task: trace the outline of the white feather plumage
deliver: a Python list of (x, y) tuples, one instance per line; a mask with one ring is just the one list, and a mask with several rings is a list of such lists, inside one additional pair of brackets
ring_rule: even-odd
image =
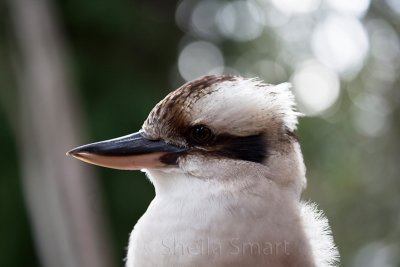
[(336, 246), (335, 246), (328, 220), (323, 212), (324, 211), (319, 210), (316, 204), (312, 202), (305, 202), (300, 204), (301, 206), (301, 216), (302, 220), (303, 228), (310, 243), (311, 247), (312, 254), (315, 261), (315, 265), (319, 267), (333, 267), (338, 265), (339, 259), (339, 254)]
[(214, 85), (213, 93), (203, 97), (196, 102), (191, 110), (191, 118), (194, 123), (203, 123), (214, 126), (217, 131), (222, 131), (229, 129), (230, 133), (244, 135), (262, 130), (269, 124), (265, 122), (271, 121), (274, 118), (282, 120), (287, 128), (292, 131), (295, 131), (298, 121), (298, 116), (302, 114), (295, 110), (295, 99), (290, 89), (291, 83), (284, 83), (277, 85), (271, 85), (265, 84), (257, 79), (247, 79), (239, 77), (233, 81), (225, 81)]

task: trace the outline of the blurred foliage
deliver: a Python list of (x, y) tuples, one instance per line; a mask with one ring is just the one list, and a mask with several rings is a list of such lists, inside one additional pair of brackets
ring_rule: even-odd
[[(176, 46), (181, 33), (175, 28), (174, 15), (175, 2), (169, 3), (165, 1), (144, 1), (140, 2), (126, 1), (113, 2), (109, 1), (88, 1), (84, 3), (80, 1), (60, 1), (59, 8), (66, 36), (70, 46), (72, 64), (83, 99), (83, 108), (90, 131), (90, 140), (102, 140), (136, 131), (140, 128), (152, 106), (170, 90), (168, 86), (168, 74), (171, 63), (175, 60)], [(136, 172), (115, 171), (104, 169), (98, 169), (101, 179), (101, 183), (106, 199), (106, 210), (111, 223), (118, 259), (124, 259), (129, 235), (135, 223), (145, 211), (154, 194), (154, 190), (143, 174)]]
[[(55, 0), (59, 19), (69, 53), (70, 68), (75, 78), (83, 109), (84, 120), (88, 126), (88, 142), (120, 136), (138, 130), (152, 107), (168, 92), (184, 81), (177, 72), (177, 60), (181, 47), (190, 40), (203, 39), (195, 34), (186, 34), (176, 26), (175, 17), (176, 1), (161, 1)], [(399, 87), (398, 75), (386, 97), (393, 107), (390, 127), (388, 131), (377, 137), (366, 136), (358, 131), (351, 116), (354, 106), (352, 92), (363, 90), (363, 83), (359, 77), (371, 75), (367, 69), (373, 65), (373, 59), (367, 59), (364, 68), (356, 78), (341, 82), (341, 92), (334, 115), (301, 119), (299, 131), (308, 172), (309, 185), (304, 197), (320, 204), (330, 220), (336, 242), (340, 250), (343, 266), (357, 266), (357, 255), (370, 244), (381, 244), (380, 249), (388, 248), (400, 250), (400, 216), (399, 143), (398, 138), (400, 134)], [(16, 86), (12, 54), (15, 48), (10, 19), (6, 5), (0, 1), (0, 145), (1, 149), (0, 190), (0, 266), (39, 266), (25, 205), (23, 201), (23, 190), (19, 177), (18, 141), (15, 132), (16, 123), (11, 117), (18, 117), (18, 103), (15, 96)], [(154, 194), (153, 187), (142, 173), (110, 170), (102, 168), (95, 168), (100, 177), (99, 181), (105, 197), (106, 209), (111, 225), (114, 246), (122, 265), (129, 234), (133, 226), (146, 209)], [(226, 57), (225, 63), (232, 67), (237, 61), (237, 55), (247, 53), (246, 59), (249, 63), (236, 65), (246, 66), (262, 56), (273, 61), (281, 45), (274, 37), (271, 29), (267, 28), (257, 42), (267, 44), (262, 55), (255, 53), (256, 42), (238, 42), (230, 40), (219, 40), (219, 46)], [(383, 19), (399, 33), (400, 19), (379, 1), (373, 1), (366, 17)], [(290, 78), (290, 74), (295, 71), (294, 66), (284, 66), (287, 74), (274, 76), (266, 82), (281, 82)], [(244, 70), (237, 67), (238, 72), (247, 74)]]

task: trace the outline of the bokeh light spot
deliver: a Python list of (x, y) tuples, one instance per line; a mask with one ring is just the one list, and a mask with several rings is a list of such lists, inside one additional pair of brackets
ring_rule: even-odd
[(211, 43), (203, 41), (197, 41), (191, 43), (184, 47), (180, 53), (178, 60), (178, 67), (180, 75), (187, 81), (191, 80), (200, 76), (212, 73), (217, 74), (221, 74), (223, 71), (224, 63), (224, 59), (222, 53), (219, 48)]
[(314, 11), (318, 8), (320, 4), (320, 0), (300, 0), (302, 1), (294, 0), (271, 0), (271, 1), (276, 8), (282, 12), (290, 14), (297, 13), (308, 13)]
[(299, 102), (299, 107), (302, 112), (308, 115), (316, 115), (320, 114), (329, 108), (335, 103), (339, 96), (340, 88), (339, 78), (338, 78), (337, 74), (316, 61), (309, 61), (298, 67), (292, 79), (294, 86), (294, 91)]
[(316, 57), (322, 62), (331, 68), (341, 73), (345, 77), (353, 77), (360, 69), (363, 65), (363, 62), (367, 55), (369, 50), (369, 44), (366, 32), (362, 24), (356, 19), (349, 17), (344, 17), (332, 15), (315, 28), (312, 39), (312, 50)]
[(195, 7), (192, 14), (191, 19), (191, 27), (196, 34), (204, 38), (209, 39), (215, 40), (219, 39), (219, 32), (216, 25), (216, 16), (218, 11), (220, 7), (220, 3), (217, 1), (200, 1)]
[(255, 39), (261, 35), (263, 30), (264, 24), (264, 14), (260, 11), (260, 7), (252, 1), (237, 1), (225, 4), (220, 10), (217, 15), (217, 24), (219, 29), (224, 36), (230, 39), (238, 41), (249, 41)]
[(366, 12), (368, 9), (370, 4), (370, 0), (350, 0), (352, 1), (346, 0), (327, 0), (327, 1), (332, 8), (336, 11), (340, 13), (345, 15), (349, 15), (358, 17), (362, 17)]

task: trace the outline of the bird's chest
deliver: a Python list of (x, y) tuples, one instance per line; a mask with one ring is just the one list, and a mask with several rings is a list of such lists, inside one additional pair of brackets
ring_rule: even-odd
[(130, 238), (128, 256), (128, 266), (160, 266), (160, 264), (168, 262), (171, 264), (181, 262), (182, 264), (194, 257), (218, 249), (214, 240), (220, 240), (227, 225), (223, 220), (222, 214), (218, 215), (214, 207), (205, 200), (194, 203), (189, 200), (171, 199), (167, 201), (155, 198), (146, 212), (135, 226)]
[(201, 200), (191, 201), (187, 199), (183, 201), (179, 199), (171, 199), (167, 201), (155, 198), (146, 212), (138, 222), (131, 234), (129, 245), (127, 266), (210, 266), (210, 261), (215, 266), (243, 266), (243, 262), (257, 266), (261, 263), (265, 263), (271, 254), (285, 254), (285, 240), (277, 239), (274, 232), (267, 231), (268, 219), (265, 215), (265, 211), (257, 213), (257, 210), (240, 207), (205, 198)]

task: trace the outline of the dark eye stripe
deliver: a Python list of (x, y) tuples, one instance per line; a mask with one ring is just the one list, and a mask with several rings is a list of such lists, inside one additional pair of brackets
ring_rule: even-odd
[(210, 153), (212, 153), (221, 156), (234, 159), (238, 159), (248, 161), (260, 163), (264, 161), (268, 156), (268, 146), (267, 141), (264, 135), (262, 134), (247, 136), (243, 137), (226, 134), (222, 134), (217, 136), (215, 143), (216, 149)]
[[(260, 163), (264, 162), (269, 156), (268, 151), (268, 144), (267, 139), (264, 134), (253, 135), (244, 137), (227, 134), (220, 134), (215, 137), (215, 140), (211, 146), (205, 146), (208, 148), (205, 150), (199, 150), (195, 148), (199, 154), (199, 152), (207, 156), (213, 156), (222, 157), (241, 160), (253, 162)], [(168, 165), (177, 165), (179, 157), (188, 153), (190, 154), (190, 149), (189, 151), (180, 153), (170, 153), (165, 155), (160, 158), (160, 161)]]

